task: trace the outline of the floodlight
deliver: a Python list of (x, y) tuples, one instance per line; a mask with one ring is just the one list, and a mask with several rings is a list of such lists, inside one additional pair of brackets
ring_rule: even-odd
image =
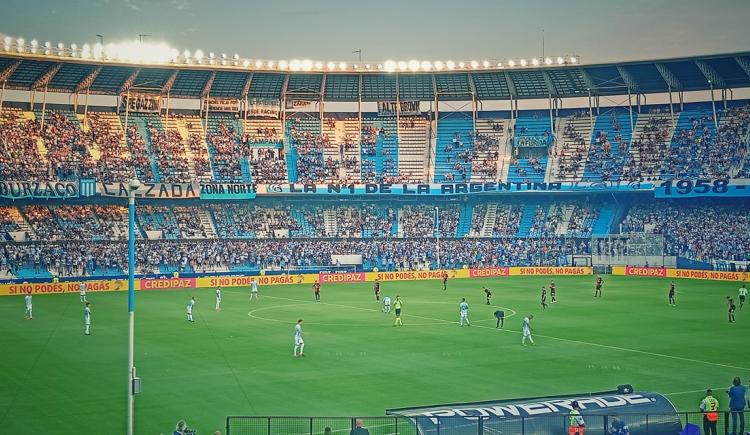
[(261, 60), (256, 60), (255, 65), (256, 68), (262, 68), (263, 64), (263, 61)]
[(564, 58), (560, 57), (556, 57), (558, 58), (556, 59), (558, 64), (561, 65), (564, 63)]
[(240, 57), (239, 54), (235, 53), (233, 56), (233, 59), (238, 60), (239, 60)]
[(490, 62), (486, 60), (485, 59), (482, 64), (484, 68), (489, 68), (490, 66)]
[(479, 62), (475, 60), (472, 60), (471, 62), (471, 66), (474, 70), (475, 69), (479, 67)]
[(267, 67), (269, 68), (273, 68), (275, 64), (276, 63), (272, 60), (268, 60), (270, 61), (267, 61)]
[(302, 69), (305, 71), (309, 71), (313, 69), (312, 68), (313, 64), (311, 60), (307, 59), (306, 59), (301, 62)]
[(441, 61), (435, 61), (434, 64), (435, 69), (440, 70), (442, 70), (444, 66), (444, 63)]
[(527, 62), (526, 59), (521, 59), (520, 61), (520, 65), (524, 67), (527, 66)]
[(334, 70), (335, 68), (335, 63), (333, 62), (328, 62), (327, 64), (327, 68), (330, 70)]
[(371, 67), (371, 65), (369, 64), (365, 64), (365, 68), (369, 70)]
[(390, 72), (395, 71), (395, 70), (397, 67), (397, 65), (395, 61), (391, 60), (387, 60), (384, 65), (385, 70)]
[(209, 52), (209, 59), (214, 59), (215, 57), (215, 53), (213, 52)]
[(450, 60), (446, 62), (446, 65), (449, 70), (453, 70), (455, 67), (455, 63), (452, 61)]
[(499, 68), (502, 68), (503, 67), (503, 63), (502, 62), (498, 62), (496, 66)]
[(250, 62), (248, 59), (245, 59), (244, 61), (243, 59), (242, 66), (247, 68), (248, 66), (249, 68)]
[(317, 62), (315, 63), (315, 67), (317, 70), (321, 70), (323, 67), (323, 63), (321, 62)]
[(18, 52), (22, 52), (24, 51), (24, 47), (25, 41), (23, 38), (18, 38), (16, 42), (17, 42), (17, 50)]
[(407, 62), (403, 61), (399, 61), (398, 64), (398, 66), (399, 70), (404, 71), (406, 70), (408, 66)]
[(538, 66), (539, 64), (539, 60), (537, 58), (533, 58), (532, 60), (532, 64), (535, 66)]
[(195, 51), (194, 57), (199, 61), (201, 61), (203, 59), (204, 55), (203, 51), (199, 49)]
[(579, 61), (578, 60), (577, 57), (572, 56), (571, 58), (570, 56), (570, 63), (575, 64)]
[(424, 71), (428, 71), (432, 68), (432, 64), (428, 61), (422, 61), (420, 66)]
[(465, 68), (465, 62), (461, 61), (460, 63), (459, 61), (459, 68)]
[(552, 65), (553, 62), (551, 58), (547, 57), (544, 59), (544, 63), (547, 65)]
[(508, 65), (511, 67), (515, 67), (516, 64), (514, 60), (513, 61), (512, 59), (508, 61)]
[(280, 60), (278, 64), (279, 69), (287, 69), (289, 66), (289, 62), (285, 60)]
[(341, 62), (340, 64), (339, 62), (339, 66), (338, 64), (340, 70), (345, 70), (347, 68), (347, 64), (345, 62)]

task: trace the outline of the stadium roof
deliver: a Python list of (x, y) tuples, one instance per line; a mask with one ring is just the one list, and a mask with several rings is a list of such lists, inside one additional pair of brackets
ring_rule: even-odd
[(0, 52), (0, 80), (6, 89), (41, 90), (70, 93), (88, 91), (93, 94), (118, 95), (127, 91), (166, 94), (176, 98), (199, 98), (208, 96), (227, 98), (287, 98), (307, 100), (322, 98), (332, 101), (367, 101), (394, 100), (398, 97), (404, 100), (470, 100), (473, 94), (480, 100), (567, 98), (594, 95), (615, 95), (692, 91), (750, 87), (750, 52), (668, 59), (587, 65), (571, 64), (539, 67), (465, 68), (459, 71), (419, 72), (348, 71), (344, 72), (298, 72), (218, 65), (185, 65), (167, 64), (155, 66), (65, 58), (57, 56)]

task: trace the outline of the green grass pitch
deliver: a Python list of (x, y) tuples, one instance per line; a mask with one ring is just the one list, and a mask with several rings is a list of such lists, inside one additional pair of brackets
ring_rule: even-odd
[[(381, 294), (404, 299), (404, 327), (393, 327), (393, 316), (384, 314), (373, 296), (372, 283), (324, 285), (321, 303), (315, 303), (309, 286), (262, 286), (260, 301), (249, 302), (246, 288), (225, 288), (222, 312), (214, 311), (214, 289), (138, 292), (136, 310), (136, 367), (143, 380), (143, 393), (136, 398), (136, 427), (139, 434), (170, 433), (176, 420), (183, 418), (202, 435), (224, 427), (226, 415), (384, 415), (384, 408), (608, 390), (622, 383), (632, 383), (637, 390), (667, 393), (679, 410), (696, 410), (705, 387), (721, 388), (716, 397), (726, 406), (724, 390), (735, 376), (750, 377), (750, 309), (737, 311), (737, 324), (727, 323), (725, 296), (736, 296), (738, 283), (677, 280), (677, 308), (667, 305), (668, 279), (605, 276), (604, 298), (593, 298), (594, 277), (557, 277), (558, 301), (543, 312), (539, 303), (539, 288), (549, 282), (549, 277), (521, 277), (450, 281), (446, 292), (438, 281), (383, 282)], [(77, 294), (34, 296), (34, 320), (26, 321), (22, 297), (0, 297), (0, 362), (0, 433), (90, 434), (125, 433), (127, 310), (125, 293), (91, 293), (93, 336), (83, 336), (83, 307)], [(293, 326), (298, 318), (304, 319), (305, 358), (293, 358)], [(533, 312), (534, 346), (521, 346), (520, 326), (523, 316)], [(463, 296), (470, 302), (471, 327), (458, 328), (458, 304)], [(499, 305), (509, 314), (503, 330), (496, 330), (492, 313)], [(184, 309), (191, 294), (196, 296), (195, 323), (187, 323)], [(495, 292), (491, 307), (486, 306), (481, 288), (486, 284)]]

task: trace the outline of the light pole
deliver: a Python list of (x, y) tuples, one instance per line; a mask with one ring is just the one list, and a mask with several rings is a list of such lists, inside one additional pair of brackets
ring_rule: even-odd
[(439, 207), (435, 205), (435, 216), (434, 220), (436, 243), (437, 263), (437, 267), (438, 271), (441, 267), (440, 250), (440, 232), (439, 211)]
[(134, 431), (134, 396), (136, 393), (135, 383), (134, 350), (134, 319), (135, 297), (134, 268), (135, 270), (135, 194), (141, 183), (135, 178), (128, 183), (128, 209), (129, 213), (128, 228), (128, 312), (129, 318), (128, 341), (128, 388), (127, 393), (128, 397), (127, 416), (128, 414), (127, 431), (127, 435), (133, 435)]

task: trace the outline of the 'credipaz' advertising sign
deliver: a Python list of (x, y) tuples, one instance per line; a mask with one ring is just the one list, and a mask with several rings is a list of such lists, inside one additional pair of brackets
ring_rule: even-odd
[(539, 435), (558, 435), (567, 432), (567, 416), (571, 410), (573, 401), (578, 401), (586, 426), (586, 433), (598, 435), (608, 434), (612, 421), (612, 417), (616, 416), (628, 425), (631, 433), (647, 433), (651, 435), (677, 435), (682, 429), (682, 425), (674, 407), (668, 399), (657, 393), (619, 394), (613, 392), (588, 395), (506, 400), (487, 402), (441, 405), (413, 408), (388, 409), (386, 414), (411, 417), (421, 434), (437, 434), (441, 432), (461, 435), (478, 433), (477, 426), (481, 423), (485, 429), (492, 428), (492, 433), (518, 434), (523, 433)]

